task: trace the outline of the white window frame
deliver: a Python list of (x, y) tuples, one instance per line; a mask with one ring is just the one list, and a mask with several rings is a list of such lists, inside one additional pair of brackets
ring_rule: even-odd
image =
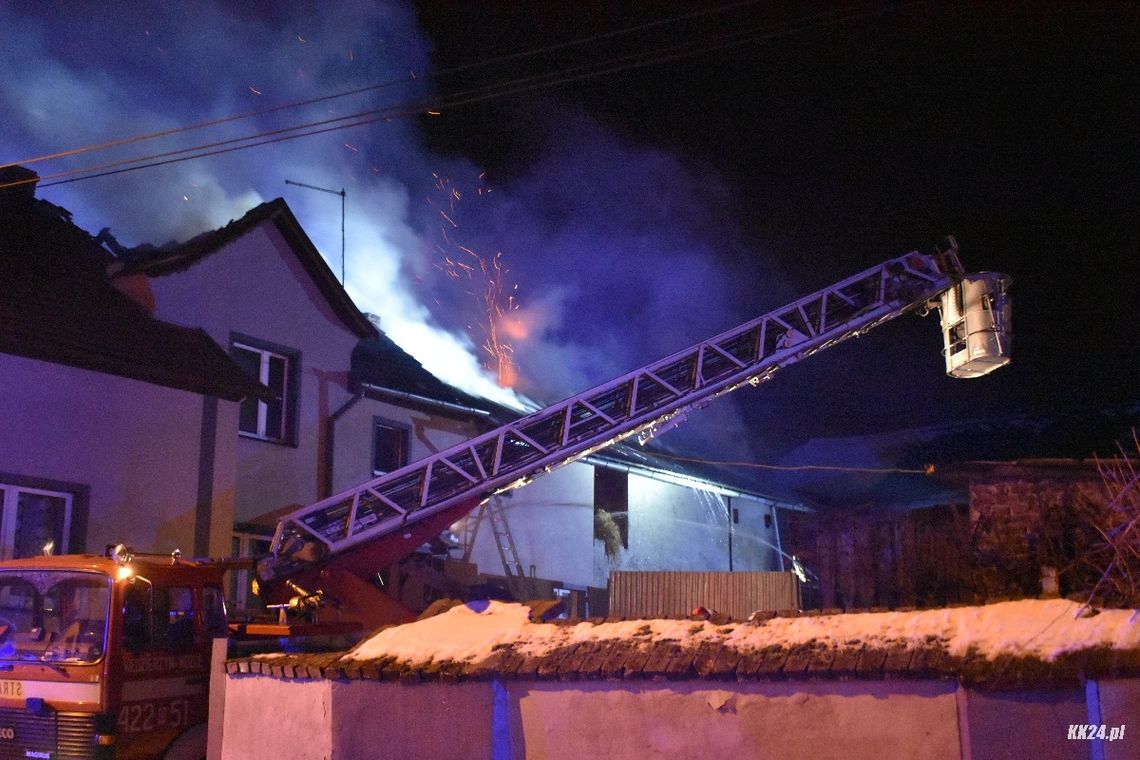
[(281, 428), (278, 435), (271, 435), (267, 430), (268, 403), (260, 399), (257, 400), (257, 431), (239, 430), (239, 435), (260, 440), (279, 442), (290, 442), (290, 416), (293, 412), (290, 397), (292, 392), (291, 381), (295, 358), (285, 353), (235, 340), (232, 347), (260, 355), (257, 381), (268, 387), (269, 379), (270, 359), (277, 358), (284, 362), (283, 384), (281, 398), (282, 409), (281, 416)]
[(76, 496), (70, 492), (16, 485), (0, 479), (0, 558), (5, 560), (14, 558), (15, 538), (19, 495), (23, 493), (60, 498), (64, 499), (64, 515), (61, 533), (63, 545), (54, 547), (53, 554), (66, 554), (69, 550), (71, 527)]

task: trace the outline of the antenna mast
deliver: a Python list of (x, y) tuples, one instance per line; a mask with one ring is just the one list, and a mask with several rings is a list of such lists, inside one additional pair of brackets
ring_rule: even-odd
[(285, 179), (285, 184), (307, 188), (340, 196), (341, 200), (342, 222), (341, 226), (342, 238), (341, 265), (341, 283), (343, 287), (345, 283), (345, 204), (346, 192), (344, 188), (339, 191)]

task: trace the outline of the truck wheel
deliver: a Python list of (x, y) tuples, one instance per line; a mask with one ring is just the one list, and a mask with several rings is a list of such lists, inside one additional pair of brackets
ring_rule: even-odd
[(206, 760), (207, 750), (207, 725), (203, 723), (189, 728), (177, 737), (171, 744), (163, 756), (163, 760)]

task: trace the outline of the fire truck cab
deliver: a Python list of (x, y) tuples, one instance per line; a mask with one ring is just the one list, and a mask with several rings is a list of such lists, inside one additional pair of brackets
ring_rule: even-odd
[(131, 556), (121, 545), (105, 555), (46, 556), (6, 561), (0, 568), (0, 758), (165, 758), (169, 760), (200, 760), (206, 756), (206, 730), (212, 638), (227, 635), (222, 580), (224, 568), (168, 555)]

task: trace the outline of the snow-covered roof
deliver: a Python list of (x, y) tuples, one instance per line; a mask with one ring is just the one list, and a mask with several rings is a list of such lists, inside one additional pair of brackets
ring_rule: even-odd
[(875, 677), (891, 676), (958, 678), (970, 683), (1071, 682), (1083, 675), (1115, 675), (1140, 673), (1140, 610), (1090, 610), (1071, 600), (1016, 600), (977, 606), (906, 611), (780, 616), (757, 615), (752, 621), (717, 623), (707, 620), (534, 621), (529, 606), (493, 601), (461, 604), (429, 618), (381, 630), (346, 653), (319, 655), (261, 655), (228, 663), (230, 673), (254, 672), (281, 677), (368, 678), (395, 680), (509, 678), (726, 678)]

